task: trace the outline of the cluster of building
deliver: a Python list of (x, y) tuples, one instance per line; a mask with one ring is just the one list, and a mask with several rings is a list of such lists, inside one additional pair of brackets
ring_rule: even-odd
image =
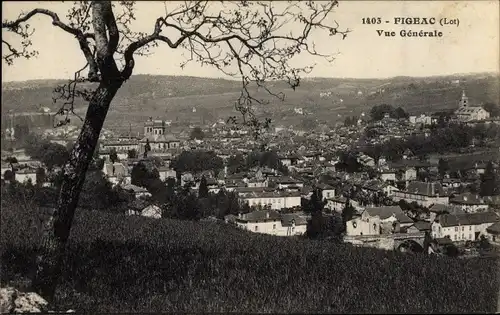
[[(418, 241), (424, 232), (436, 239), (446, 238), (454, 242), (478, 240), (483, 235), (496, 242), (500, 229), (499, 218), (495, 211), (500, 204), (500, 196), (481, 197), (467, 191), (468, 185), (475, 182), (484, 171), (486, 161), (474, 161), (458, 168), (462, 175), (460, 179), (438, 176), (438, 159), (421, 160), (413, 158), (411, 152), (405, 152), (402, 161), (392, 163), (381, 157), (376, 159), (360, 152), (357, 157), (358, 162), (371, 170), (348, 174), (336, 168), (339, 161), (337, 151), (355, 146), (362, 135), (365, 127), (353, 126), (343, 126), (324, 132), (307, 132), (281, 126), (263, 136), (262, 140), (268, 144), (268, 148), (278, 152), (280, 164), (287, 168), (289, 175), (285, 176), (279, 170), (266, 167), (255, 167), (248, 172), (232, 174), (226, 168), (216, 176), (211, 172), (196, 174), (186, 172), (179, 174), (169, 166), (171, 161), (184, 150), (212, 150), (226, 163), (231, 156), (240, 154), (244, 156), (259, 146), (249, 130), (220, 121), (204, 129), (205, 139), (195, 139), (170, 133), (169, 123), (163, 120), (151, 118), (144, 123), (143, 135), (139, 137), (130, 135), (118, 136), (107, 134), (100, 141), (99, 156), (106, 160), (102, 170), (112, 184), (133, 192), (138, 200), (151, 194), (145, 189), (131, 184), (131, 171), (134, 165), (142, 159), (147, 150), (147, 158), (159, 158), (165, 165), (157, 168), (161, 179), (176, 178), (183, 185), (191, 182), (193, 191), (197, 191), (202, 175), (206, 178), (209, 192), (217, 193), (222, 189), (236, 193), (241, 203), (247, 205), (255, 211), (248, 213), (226, 217), (226, 221), (253, 232), (284, 236), (302, 235), (306, 230), (308, 215), (301, 210), (303, 200), (309, 199), (315, 189), (320, 189), (328, 215), (339, 215), (347, 205), (356, 209), (353, 219), (345, 223), (347, 241), (360, 244), (393, 235), (407, 239), (413, 234)], [(388, 117), (375, 125), (379, 131), (379, 141), (396, 136), (405, 137), (423, 129), (417, 126), (432, 124), (436, 118), (423, 115), (410, 117), (407, 121), (395, 120)], [(467, 96), (463, 93), (455, 119), (464, 123), (490, 120), (488, 112), (481, 107), (470, 106)], [(16, 180), (37, 182), (36, 169), (41, 166), (17, 151), (18, 162)], [(141, 210), (140, 203), (127, 214), (140, 214), (158, 217), (158, 211), (150, 205)], [(400, 207), (401, 200), (427, 210), (416, 213)], [(2, 174), (12, 168), (11, 164), (2, 162)], [(111, 161), (110, 156), (115, 153), (119, 159)], [(498, 169), (498, 160), (492, 159), (494, 167)]]

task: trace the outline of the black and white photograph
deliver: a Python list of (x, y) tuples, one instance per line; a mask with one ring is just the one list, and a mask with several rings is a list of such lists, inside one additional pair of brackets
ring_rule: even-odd
[(500, 313), (500, 0), (410, 0), (236, 1), (2, 1), (1, 196), (0, 229), (0, 313), (140, 313), (331, 314)]

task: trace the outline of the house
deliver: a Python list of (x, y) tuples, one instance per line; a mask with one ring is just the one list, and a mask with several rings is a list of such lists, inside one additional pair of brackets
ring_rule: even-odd
[(488, 237), (491, 241), (497, 244), (500, 244), (500, 222), (497, 222), (486, 228), (486, 232), (489, 234)]
[(239, 198), (243, 201), (241, 202), (247, 203), (250, 207), (255, 206), (269, 206), (271, 209), (276, 210), (291, 208), (300, 207), (301, 205), (301, 197), (300, 193), (294, 192), (270, 192), (264, 191), (262, 192), (253, 192), (244, 196)]
[(149, 205), (141, 211), (141, 215), (147, 217), (158, 219), (162, 217), (162, 209), (156, 205)]
[(464, 193), (466, 194), (457, 195), (452, 198), (450, 198), (449, 202), (450, 204), (459, 206), (467, 213), (483, 212), (488, 211), (489, 205), (481, 198), (477, 195), (468, 193)]
[(347, 200), (348, 199), (342, 196), (335, 197), (335, 196), (332, 198), (326, 198), (327, 202), (325, 206), (327, 208), (333, 211), (340, 212), (342, 212), (345, 207), (346, 207)]
[(429, 209), (430, 214), (429, 219), (430, 222), (433, 222), (439, 215), (444, 214), (451, 214), (455, 215), (459, 214), (463, 214), (465, 213), (460, 206), (454, 205), (433, 204)]
[(432, 234), (433, 238), (438, 238), (447, 237), (454, 241), (474, 241), (479, 239), (481, 235), (485, 235), (487, 228), (500, 221), (499, 216), (493, 212), (482, 212), (480, 213), (469, 213), (453, 215), (451, 214), (445, 214), (438, 216), (436, 220), (432, 224)]
[(124, 184), (120, 186), (123, 188), (121, 189), (132, 192), (135, 196), (136, 198), (145, 197), (151, 197), (151, 195), (146, 188), (141, 187), (131, 184)]
[(169, 178), (177, 178), (177, 174), (175, 170), (171, 169), (170, 167), (162, 166), (158, 168), (159, 176), (160, 180), (165, 181)]
[(15, 180), (21, 183), (26, 183), (30, 181), (31, 181), (32, 184), (36, 184), (37, 182), (36, 169), (28, 168), (21, 168), (23, 169), (18, 169), (15, 173)]
[(335, 188), (330, 185), (324, 184), (319, 184), (318, 183), (317, 188), (321, 190), (322, 194), (322, 200), (328, 199), (330, 198), (334, 198), (335, 194)]
[(394, 191), (392, 197), (394, 201), (399, 202), (400, 200), (404, 200), (409, 203), (415, 202), (420, 205), (427, 208), (434, 204), (442, 204), (447, 205), (449, 202), (449, 197), (445, 193), (440, 183), (430, 182), (426, 182), (414, 181), (409, 183), (407, 188), (404, 190), (400, 190)]
[(136, 139), (131, 139), (127, 140), (123, 139), (110, 139), (102, 142), (101, 149), (108, 152), (114, 149), (117, 154), (119, 159), (124, 159), (128, 157), (128, 151), (132, 150), (139, 151), (139, 141)]
[(405, 181), (409, 181), (416, 180), (417, 178), (417, 172), (416, 168), (412, 167), (410, 167), (405, 169), (402, 175), (402, 180)]
[(301, 188), (304, 186), (302, 182), (293, 178), (284, 176), (285, 177), (280, 177), (275, 180), (275, 181), (277, 185), (278, 189), (284, 189), (293, 188), (291, 189), (297, 188), (295, 187)]
[(372, 167), (376, 166), (375, 165), (375, 160), (371, 157), (365, 154), (362, 153), (358, 155), (357, 161), (361, 164), (365, 166)]
[(117, 162), (113, 163), (107, 162), (105, 162), (102, 171), (109, 181), (113, 186), (116, 185), (120, 183), (125, 184), (130, 184), (131, 182), (131, 177), (126, 166), (121, 163)]
[(238, 217), (231, 218), (227, 217), (227, 221), (233, 220), (237, 226), (243, 229), (254, 232), (279, 236), (290, 236), (301, 235), (305, 233), (307, 228), (307, 221), (303, 218), (294, 214), (279, 214), (278, 212), (270, 210), (266, 210), (264, 211), (255, 211), (245, 214), (239, 214)]
[(251, 178), (253, 179), (249, 179), (246, 184), (248, 188), (249, 187), (266, 187), (268, 186), (268, 182), (267, 178)]
[(279, 235), (289, 236), (293, 236), (304, 235), (307, 230), (307, 220), (304, 218), (295, 214), (281, 214), (281, 229)]
[(393, 170), (383, 170), (380, 175), (381, 180), (385, 182), (389, 181), (391, 182), (395, 182), (396, 180), (396, 172)]

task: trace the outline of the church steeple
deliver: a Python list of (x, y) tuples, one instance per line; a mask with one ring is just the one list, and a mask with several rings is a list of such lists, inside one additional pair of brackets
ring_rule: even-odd
[(468, 98), (465, 93), (465, 90), (462, 91), (462, 96), (460, 102), (459, 101), (459, 106), (460, 108), (465, 107), (467, 107), (469, 103), (468, 100)]

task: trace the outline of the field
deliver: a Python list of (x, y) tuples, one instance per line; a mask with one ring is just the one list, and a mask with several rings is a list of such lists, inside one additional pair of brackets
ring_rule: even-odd
[[(220, 223), (157, 220), (95, 212), (78, 211), (72, 231), (64, 273), (56, 299), (62, 309), (74, 309), (81, 312), (212, 312), (340, 313), (495, 312), (498, 286), (495, 260), (489, 259), (462, 259), (403, 254), (302, 239), (279, 238), (240, 231)], [(33, 208), (8, 205), (2, 202), (2, 228), (1, 232), (2, 258), (2, 285), (26, 277), (29, 271), (28, 263), (36, 246), (38, 227)]]

